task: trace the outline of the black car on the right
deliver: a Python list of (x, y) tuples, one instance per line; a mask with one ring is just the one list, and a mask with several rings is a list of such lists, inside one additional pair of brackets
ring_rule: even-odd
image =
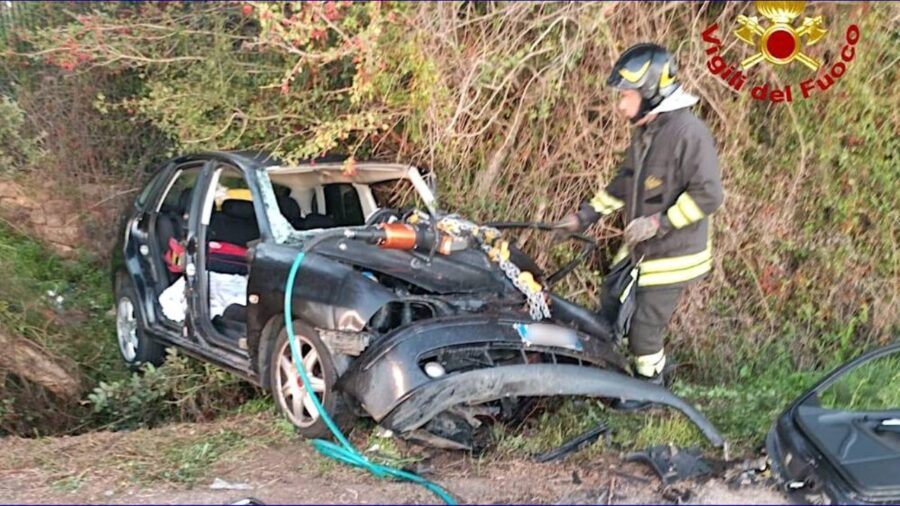
[(769, 459), (788, 496), (800, 503), (823, 504), (900, 504), (900, 341), (871, 351), (839, 367), (827, 375), (786, 409), (773, 425), (766, 442)]

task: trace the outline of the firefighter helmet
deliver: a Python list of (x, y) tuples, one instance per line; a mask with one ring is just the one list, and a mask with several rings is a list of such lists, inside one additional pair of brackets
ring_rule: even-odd
[(680, 85), (676, 78), (677, 65), (673, 56), (664, 48), (658, 45), (649, 43), (641, 43), (628, 48), (617, 60), (607, 81), (607, 85), (620, 89), (628, 89), (637, 90), (642, 97), (641, 106), (637, 114), (631, 121), (638, 121), (678, 89)]

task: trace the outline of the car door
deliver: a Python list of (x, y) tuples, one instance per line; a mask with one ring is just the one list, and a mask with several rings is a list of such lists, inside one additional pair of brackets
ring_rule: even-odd
[[(246, 274), (215, 272), (216, 277), (210, 272), (208, 259), (209, 249), (208, 238), (217, 196), (220, 200), (221, 212), (227, 219), (216, 224), (220, 232), (228, 232), (234, 245), (249, 246), (260, 238), (260, 230), (255, 218), (243, 224), (237, 216), (230, 215), (231, 206), (227, 206), (226, 201), (234, 200), (247, 205), (239, 207), (245, 211), (249, 205), (256, 217), (263, 208), (259, 204), (261, 197), (254, 187), (237, 168), (218, 161), (211, 161), (206, 163), (195, 193), (186, 238), (186, 298), (190, 311), (189, 318), (195, 339), (203, 348), (201, 352), (208, 358), (235, 370), (247, 373), (251, 370), (246, 341), (246, 321), (227, 319), (225, 314), (212, 315), (211, 297), (216, 288), (216, 302), (220, 309), (226, 306), (220, 302), (227, 297), (246, 312)], [(251, 225), (256, 234), (245, 235), (246, 229), (241, 225)], [(238, 186), (223, 184), (224, 179), (242, 182)], [(230, 239), (218, 238), (224, 242)], [(235, 288), (242, 285), (241, 291)]]
[(114, 260), (116, 271), (125, 267), (141, 300), (145, 302), (144, 313), (153, 316), (151, 301), (159, 276), (158, 267), (153, 260), (153, 232), (154, 210), (162, 190), (168, 183), (171, 173), (171, 166), (167, 165), (160, 170), (147, 182), (127, 214), (123, 218), (120, 229), (125, 231), (123, 242), (117, 250), (123, 254), (122, 261)]
[(900, 342), (865, 354), (833, 371), (797, 400), (777, 421), (768, 437), (767, 446), (774, 467), (787, 483), (787, 488), (798, 501), (807, 502), (823, 500), (815, 498), (823, 493), (836, 503), (893, 504), (900, 500)]
[(159, 298), (184, 275), (183, 270), (184, 264), (177, 268), (172, 265), (183, 260), (173, 255), (173, 251), (184, 248), (187, 237), (187, 222), (193, 202), (195, 190), (201, 175), (202, 163), (191, 161), (172, 165), (161, 182), (157, 198), (148, 206), (147, 231), (147, 242), (142, 251), (146, 251), (145, 260), (147, 271), (153, 273), (153, 290), (147, 293), (148, 303), (156, 317), (153, 322), (157, 327), (169, 329), (178, 336), (187, 337), (191, 336), (191, 331), (184, 318), (174, 320), (170, 318), (172, 311), (164, 311)]

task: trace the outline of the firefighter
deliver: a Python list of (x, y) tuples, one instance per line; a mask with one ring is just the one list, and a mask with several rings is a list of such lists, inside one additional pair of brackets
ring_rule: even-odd
[(689, 110), (699, 99), (684, 91), (676, 77), (676, 61), (667, 50), (655, 44), (642, 43), (625, 50), (614, 66), (606, 83), (618, 91), (618, 110), (633, 124), (631, 143), (623, 164), (608, 185), (583, 204), (578, 212), (568, 215), (558, 226), (572, 232), (581, 232), (600, 218), (622, 209), (626, 215), (625, 243), (613, 263), (631, 253), (640, 259), (636, 306), (628, 333), (628, 345), (635, 358), (635, 371), (637, 376), (662, 385), (662, 372), (666, 362), (663, 335), (681, 294), (687, 284), (704, 276), (711, 268), (711, 215), (723, 202), (723, 194), (715, 144), (706, 126)]

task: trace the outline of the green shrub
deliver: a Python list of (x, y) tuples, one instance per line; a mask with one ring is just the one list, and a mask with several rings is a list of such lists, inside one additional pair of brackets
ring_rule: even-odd
[(113, 429), (148, 427), (170, 421), (201, 421), (210, 419), (221, 413), (234, 409), (258, 392), (238, 377), (215, 366), (180, 355), (173, 349), (168, 349), (166, 363), (158, 368), (146, 363), (141, 372), (133, 374), (128, 378), (112, 382), (101, 382), (88, 397), (98, 422)]
[[(732, 92), (704, 70), (706, 58), (699, 32), (714, 21), (729, 27), (738, 14), (752, 14), (752, 3), (672, 4), (663, 9), (652, 3), (329, 3), (190, 3), (92, 4), (38, 28), (19, 30), (15, 54), (5, 54), (3, 83), (16, 82), (20, 110), (45, 113), (56, 143), (45, 148), (57, 162), (35, 176), (78, 189), (91, 184), (140, 180), (146, 161), (172, 152), (208, 149), (264, 149), (293, 160), (334, 151), (413, 163), (434, 169), (440, 180), (440, 206), (480, 220), (553, 220), (572, 210), (617, 168), (629, 133), (602, 84), (616, 54), (648, 32), (676, 49), (688, 89), (703, 96), (697, 109), (717, 139), (727, 194), (725, 206), (715, 219), (716, 268), (708, 280), (691, 289), (674, 323), (669, 345), (694, 389), (684, 391), (710, 407), (740, 438), (758, 434), (766, 422), (727, 418), (731, 402), (768, 415), (804, 380), (864, 349), (895, 339), (900, 328), (898, 233), (898, 178), (897, 51), (900, 35), (883, 24), (897, 16), (894, 4), (809, 4), (809, 15), (823, 14), (830, 24), (828, 39), (804, 50), (820, 59), (834, 58), (845, 25), (857, 22), (863, 35), (855, 61), (830, 91), (790, 105), (761, 103)], [(591, 305), (606, 261), (597, 259), (566, 280), (559, 290)], [(527, 232), (522, 246), (542, 265), (559, 263), (572, 254), (570, 246), (551, 247), (549, 236)], [(807, 70), (794, 66), (753, 68), (754, 77), (796, 84)], [(146, 418), (122, 396), (106, 416), (139, 424)], [(599, 238), (616, 241), (621, 222), (607, 222), (591, 231)], [(73, 112), (91, 121), (89, 127), (72, 130)], [(77, 161), (76, 178), (64, 179), (69, 159)], [(172, 392), (150, 402), (171, 409)], [(43, 101), (44, 78), (55, 84), (49, 99)], [(112, 381), (122, 391), (134, 386)]]
[(3, 95), (0, 99), (0, 138), (4, 139), (0, 147), (0, 172), (6, 172), (29, 167), (37, 162), (44, 153), (41, 144), (42, 135), (35, 135), (25, 129), (26, 122), (25, 113), (14, 100)]

